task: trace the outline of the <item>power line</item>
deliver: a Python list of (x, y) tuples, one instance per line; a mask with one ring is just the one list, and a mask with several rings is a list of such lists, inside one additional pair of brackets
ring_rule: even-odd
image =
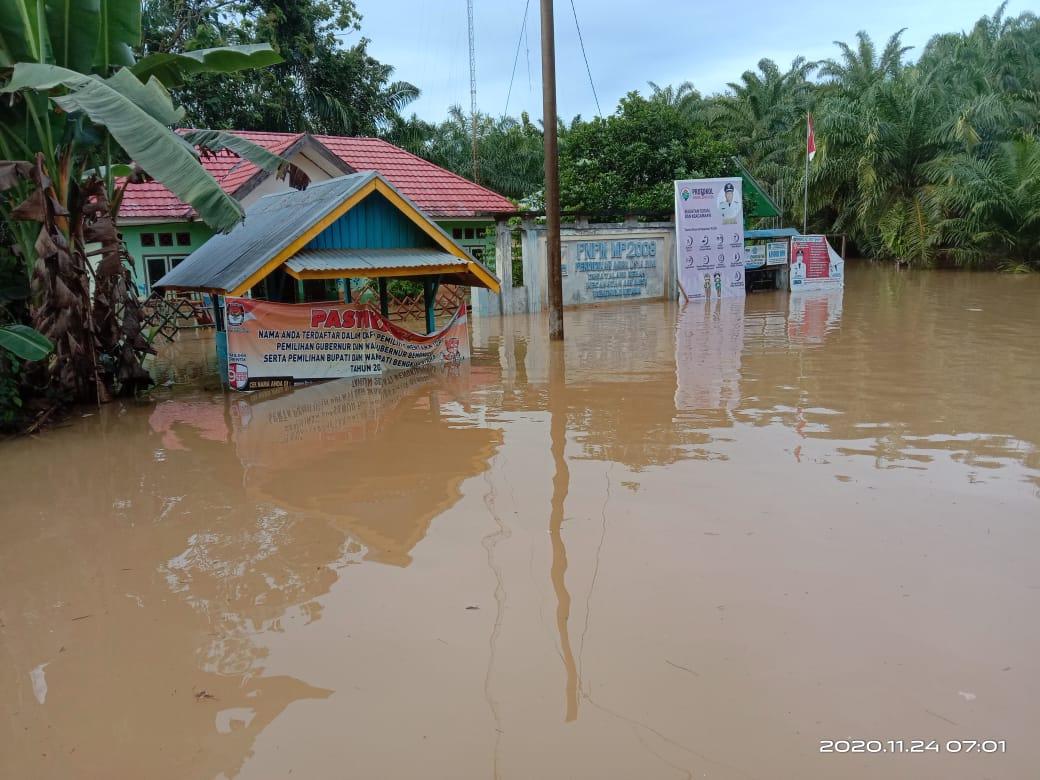
[(523, 21), (517, 44), (509, 87), (507, 94), (505, 109), (503, 113), (504, 117), (508, 115), (508, 107), (511, 96), (521, 45), (525, 37), (530, 0), (527, 0), (525, 4)]
[(570, 0), (571, 5), (581, 50), (583, 55), (590, 84), (597, 107), (597, 115), (602, 116), (599, 100), (593, 79), (583, 39), (582, 31), (578, 17), (574, 0)]

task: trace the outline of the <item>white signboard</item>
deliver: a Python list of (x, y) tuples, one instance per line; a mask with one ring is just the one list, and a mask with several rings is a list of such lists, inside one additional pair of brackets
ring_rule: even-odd
[(701, 300), (745, 295), (744, 270), (744, 238), (741, 179), (738, 177), (675, 181), (678, 281), (687, 297), (692, 300)]
[(761, 243), (755, 244), (745, 244), (745, 266), (749, 269), (757, 269), (765, 265), (767, 261), (767, 252), (766, 245)]
[(786, 241), (770, 242), (766, 245), (766, 265), (782, 265), (787, 264), (788, 260), (789, 241)]

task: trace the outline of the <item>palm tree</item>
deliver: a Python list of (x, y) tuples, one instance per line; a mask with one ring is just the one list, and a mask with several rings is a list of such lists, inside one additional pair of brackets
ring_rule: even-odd
[(775, 192), (786, 182), (795, 190), (798, 186), (789, 173), (792, 166), (801, 163), (793, 157), (803, 145), (806, 114), (813, 104), (813, 85), (808, 79), (818, 65), (798, 56), (787, 71), (782, 71), (772, 59), (759, 60), (757, 71), (745, 71), (738, 82), (727, 84), (731, 93), (713, 99), (704, 113), (710, 125), (726, 134), (733, 142), (741, 159), (758, 179)]
[(1040, 143), (1035, 136), (1002, 143), (995, 154), (984, 159), (965, 153), (937, 164), (937, 173), (942, 182), (937, 194), (948, 214), (941, 227), (945, 241), (955, 259), (964, 264), (975, 264), (995, 257), (1001, 266), (1011, 270), (1040, 269)]
[(870, 35), (861, 30), (856, 34), (858, 45), (854, 48), (845, 42), (834, 41), (840, 52), (839, 58), (823, 60), (819, 67), (819, 75), (840, 94), (859, 100), (868, 98), (873, 89), (879, 85), (899, 75), (903, 64), (903, 57), (912, 47), (902, 45), (901, 36), (905, 32), (904, 28), (891, 35), (880, 55)]
[(677, 86), (669, 85), (663, 88), (651, 80), (648, 84), (651, 88), (650, 100), (660, 101), (686, 114), (692, 118), (696, 116), (702, 107), (703, 100), (701, 94), (690, 81), (683, 82)]

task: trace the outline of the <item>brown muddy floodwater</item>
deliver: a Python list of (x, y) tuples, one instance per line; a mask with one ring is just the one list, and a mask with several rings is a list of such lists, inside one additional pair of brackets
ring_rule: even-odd
[[(850, 268), (844, 299), (760, 294), (726, 305), (623, 304), (567, 312), (565, 348), (550, 348), (544, 318), (476, 321), (473, 362), (457, 370), (403, 374), (365, 383), (335, 382), (275, 395), (223, 395), (202, 375), (208, 342), (187, 338), (166, 356), (167, 387), (150, 403), (106, 408), (37, 437), (0, 443), (0, 778), (936, 778), (1036, 778), (1040, 763), (1040, 375), (1040, 278)], [(820, 753), (821, 740), (853, 740), (900, 753)], [(997, 753), (963, 752), (982, 739)]]

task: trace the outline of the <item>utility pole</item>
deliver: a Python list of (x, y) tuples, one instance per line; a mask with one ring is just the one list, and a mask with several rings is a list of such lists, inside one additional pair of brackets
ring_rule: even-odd
[(547, 222), (547, 264), (549, 323), (550, 341), (564, 340), (564, 329), (562, 307), (562, 283), (560, 233), (560, 216), (555, 53), (553, 0), (540, 0), (541, 12), (541, 28), (545, 181), (544, 193)]
[(472, 176), (474, 182), (479, 183), (479, 169), (478, 138), (477, 134), (478, 126), (476, 80), (475, 36), (474, 21), (474, 0), (467, 0), (468, 30), (471, 105), (471, 154)]

